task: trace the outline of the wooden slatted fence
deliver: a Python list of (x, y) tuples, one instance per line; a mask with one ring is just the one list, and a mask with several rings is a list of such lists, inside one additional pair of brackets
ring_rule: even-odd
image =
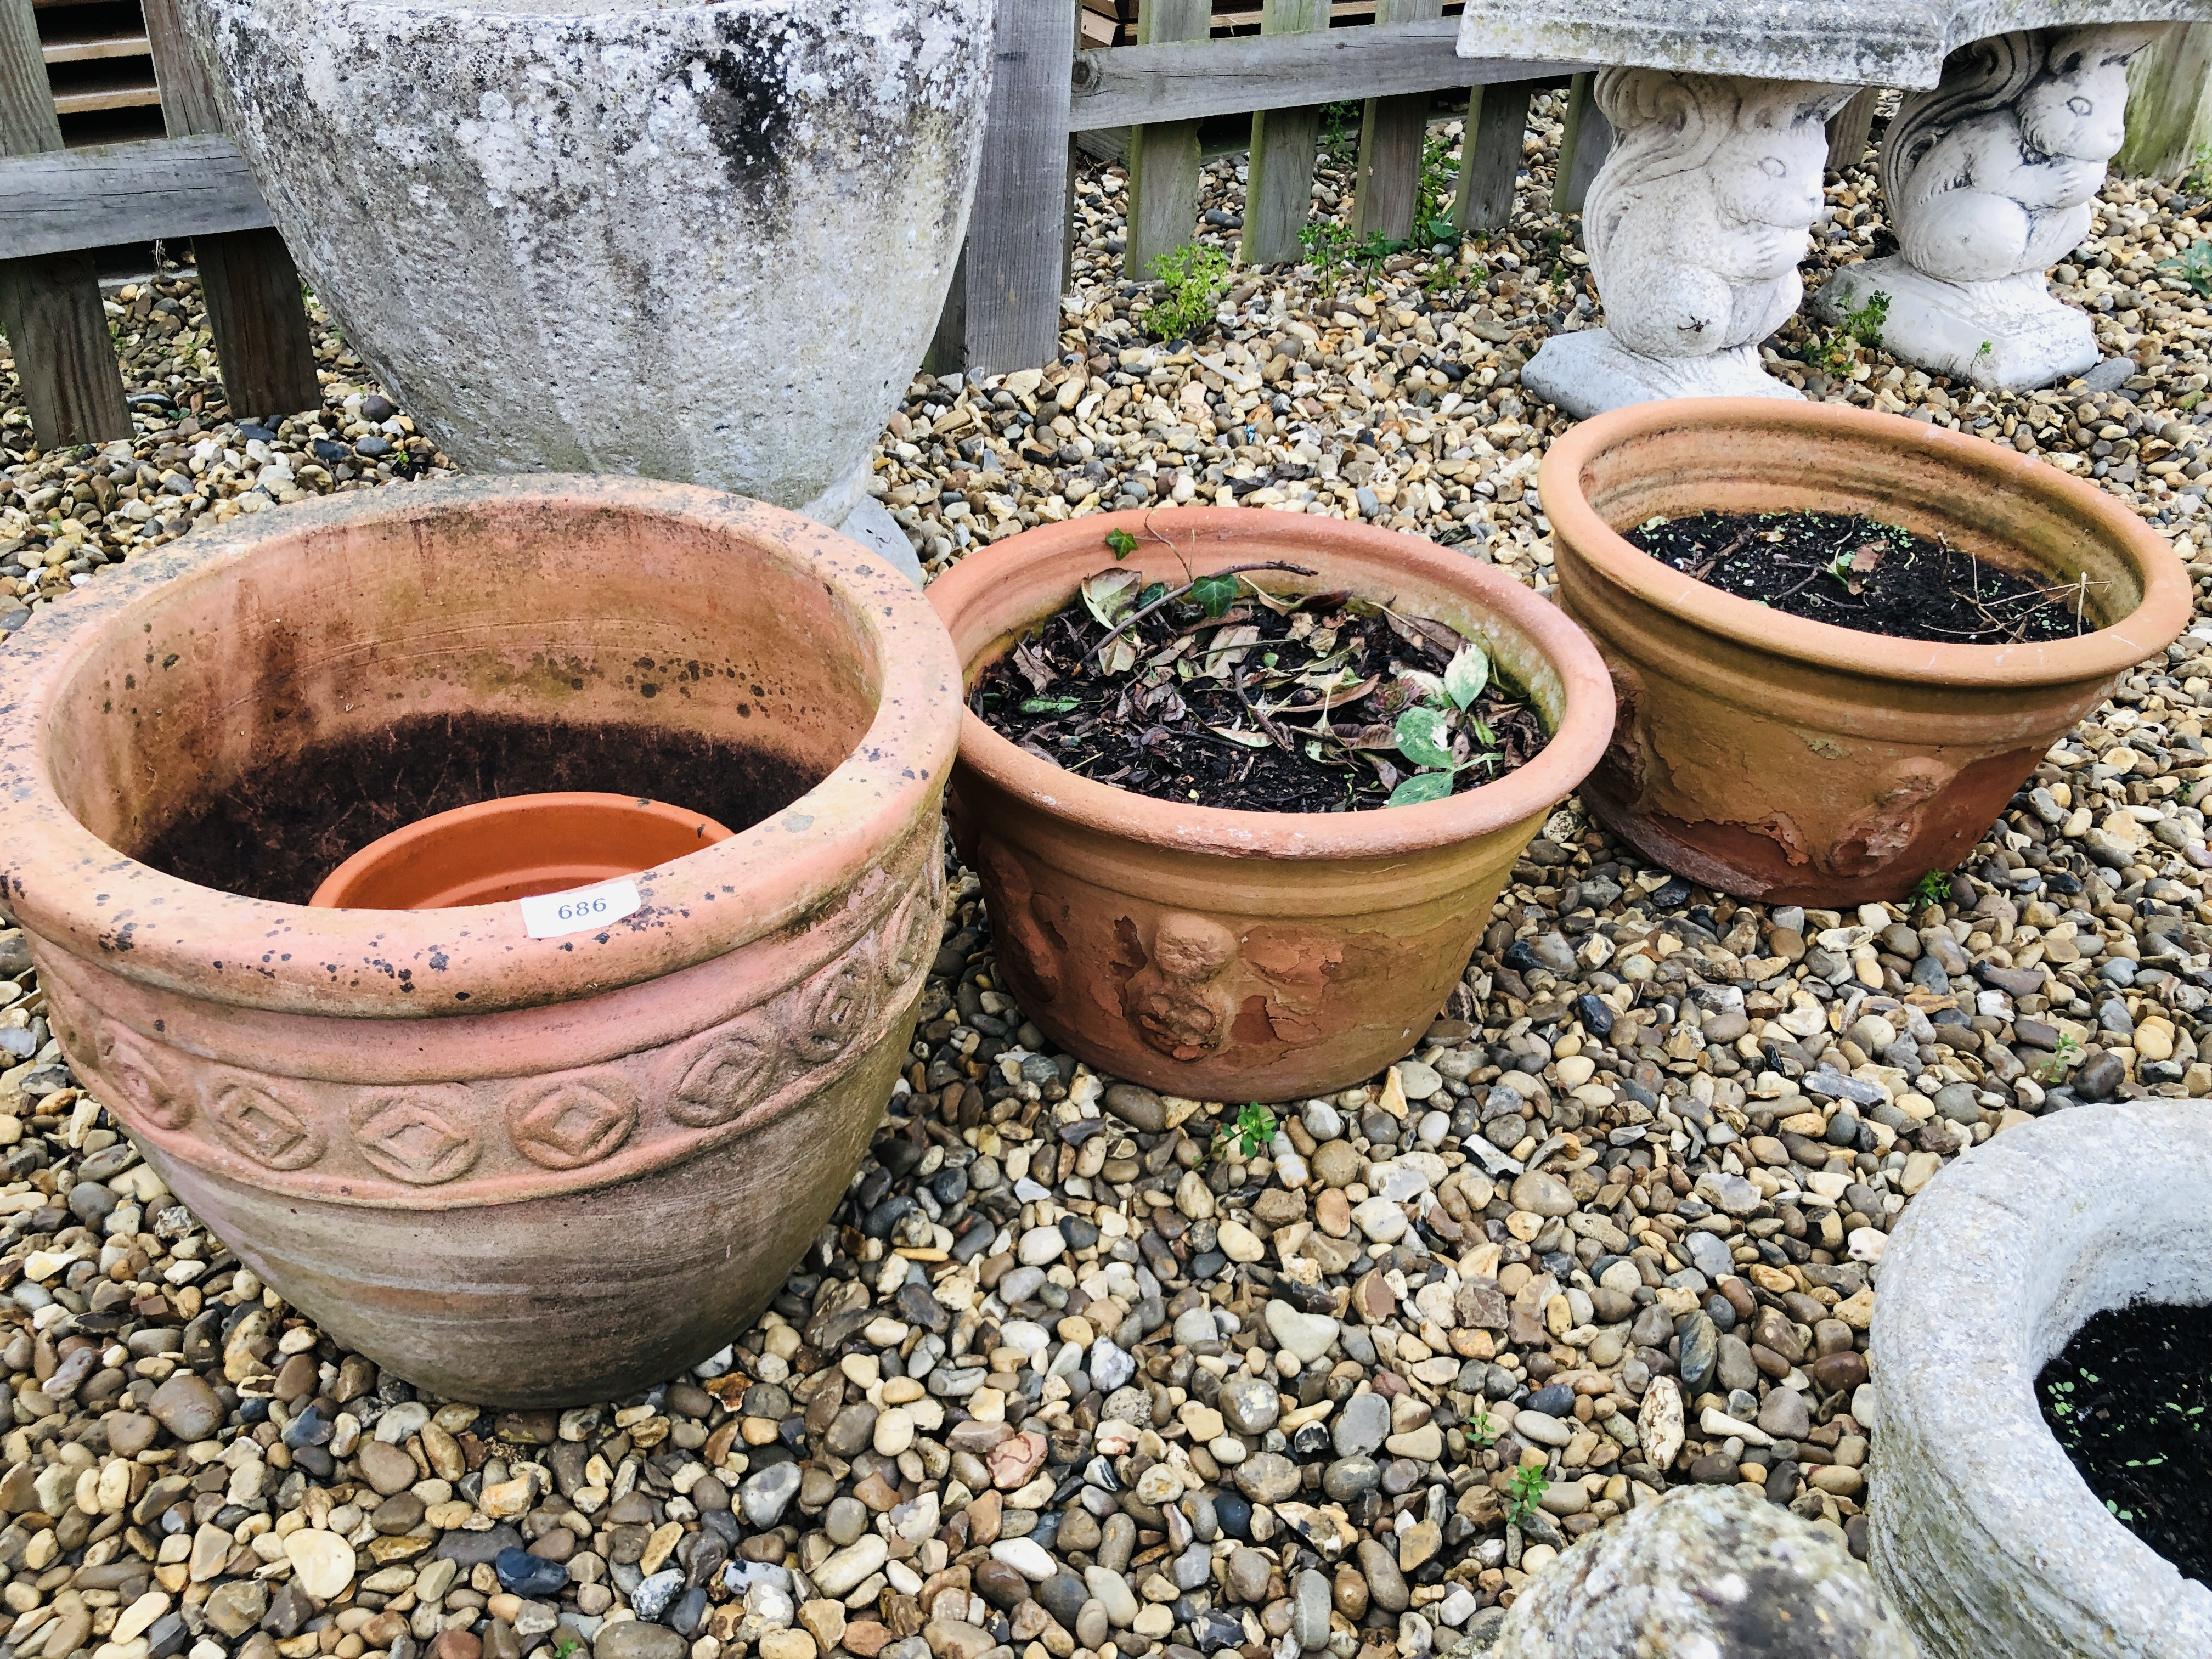
[[(1581, 89), (1589, 65), (1460, 58), (1457, 22), (1441, 0), (1001, 0), (997, 54), (986, 165), (955, 289), (931, 356), (937, 366), (988, 374), (1042, 364), (1057, 352), (1068, 251), (1066, 198), (1074, 136), (1111, 131), (1130, 170), (1125, 267), (1133, 279), (1149, 276), (1154, 258), (1194, 236), (1200, 175), (1200, 123), (1249, 119), (1250, 158), (1240, 255), (1249, 264), (1279, 264), (1300, 258), (1299, 234), (1309, 222), (1322, 106), (1351, 100), (1364, 104), (1354, 233), (1403, 240), (1410, 229), (1432, 97), (1442, 92), (1471, 93), (1454, 218), (1463, 230), (1502, 225), (1510, 213), (1532, 92), (1577, 77), (1578, 106), (1588, 109), (1572, 172), (1585, 183), (1609, 145), (1610, 131)], [(1102, 16), (1128, 45), (1097, 46)]]
[(167, 138), (64, 149), (49, 46), (41, 40), (33, 0), (0, 0), (0, 333), (8, 339), (36, 439), (45, 447), (131, 437), (133, 429), (90, 250), (121, 243), (191, 239), (230, 408), (267, 416), (318, 406), (321, 399), (298, 276), (234, 146), (222, 135), (204, 67), (186, 46), (173, 0), (146, 0), (142, 17)]

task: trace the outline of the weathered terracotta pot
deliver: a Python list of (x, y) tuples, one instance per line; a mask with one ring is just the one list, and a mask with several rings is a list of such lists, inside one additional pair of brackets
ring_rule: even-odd
[[(1712, 398), (1634, 404), (1574, 427), (1547, 453), (1539, 479), (1565, 610), (1595, 638), (1613, 675), (1620, 705), (1612, 747), (1583, 787), (1583, 799), (1612, 830), (1658, 863), (1711, 889), (1771, 902), (1840, 904), (1900, 898), (1929, 870), (1951, 870), (1981, 836), (2052, 743), (2102, 699), (2116, 677), (2172, 641), (2190, 617), (2191, 583), (2172, 550), (2111, 496), (2011, 450), (1933, 426), (1832, 404)], [(2040, 580), (2072, 582), (2086, 573), (2094, 632), (2057, 643), (2008, 647), (1893, 640), (1785, 615), (1702, 584), (1634, 549), (1617, 532), (1651, 519), (1704, 511), (1866, 513)]]
[(317, 908), (425, 909), (496, 902), (561, 891), (639, 872), (730, 838), (726, 826), (665, 802), (599, 792), (556, 792), (480, 801), (422, 819), (376, 840), (349, 858), (316, 888), (308, 902)]
[(981, 670), (1073, 597), (1083, 578), (1115, 563), (1104, 538), (1117, 527), (1139, 538), (1124, 566), (1178, 585), (1187, 578), (1166, 538), (1197, 571), (1273, 557), (1315, 569), (1313, 579), (1270, 573), (1274, 592), (1346, 590), (1443, 621), (1484, 644), (1504, 674), (1532, 696), (1554, 736), (1536, 761), (1497, 782), (1428, 805), (1339, 814), (1274, 814), (1174, 805), (1087, 780), (1024, 752), (968, 712), (948, 810), (962, 853), (982, 880), (1001, 969), (1030, 1018), (1066, 1050), (1115, 1075), (1199, 1099), (1284, 1100), (1350, 1085), (1407, 1053), (1441, 1009), (1522, 848), (1604, 749), (1613, 704), (1598, 653), (1555, 608), (1501, 571), (1419, 539), (1344, 521), (1253, 509), (1195, 508), (1093, 515), (1027, 532), (970, 555), (928, 588), (972, 685)]
[[(414, 485), (265, 513), (135, 561), (33, 620), (11, 649), (0, 728), (0, 891), (27, 933), (65, 1053), (173, 1190), (258, 1273), (341, 1341), (436, 1392), (487, 1403), (548, 1406), (621, 1396), (714, 1352), (760, 1310), (836, 1206), (895, 1082), (940, 927), (939, 793), (957, 747), (957, 663), (921, 596), (871, 554), (796, 515), (684, 485), (560, 477)], [(201, 843), (177, 828), (257, 779), (315, 776), (313, 757), (394, 745), (355, 786), (370, 801), (534, 743), (562, 757), (602, 745), (628, 787), (655, 787), (643, 758), (655, 743), (712, 745), (729, 793), (696, 802), (737, 830), (731, 839), (638, 875), (636, 910), (586, 932), (532, 939), (516, 902), (414, 912), (317, 909), (193, 885), (135, 856)]]

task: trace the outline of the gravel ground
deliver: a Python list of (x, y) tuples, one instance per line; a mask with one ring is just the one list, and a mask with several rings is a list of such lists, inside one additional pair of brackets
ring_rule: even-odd
[[(847, 1206), (762, 1322), (692, 1377), (588, 1411), (508, 1414), (418, 1396), (289, 1309), (168, 1196), (60, 1061), (19, 933), (0, 933), (0, 1284), (9, 1297), (0, 1416), (0, 1659), (570, 1656), (1000, 1659), (1328, 1650), (1335, 1659), (1478, 1650), (1528, 1571), (1669, 1485), (1747, 1483), (1863, 1547), (1865, 1336), (1886, 1231), (1946, 1158), (2069, 1100), (2212, 1092), (2203, 816), (2212, 621), (2058, 745), (1974, 856), (1923, 902), (1835, 913), (1735, 904), (1650, 868), (1564, 807), (1521, 865), (1467, 975), (1415, 1054), (1364, 1088), (1288, 1108), (1246, 1142), (1230, 1104), (1158, 1097), (1056, 1055), (997, 986), (975, 881), (963, 873), (902, 1092)], [(1588, 324), (1595, 304), (1566, 225), (1545, 213), (1557, 118), (1540, 104), (1522, 216), (1491, 245), (1317, 287), (1311, 269), (1240, 279), (1231, 326), (1191, 353), (1146, 342), (1146, 290), (1119, 283), (1119, 173), (1087, 171), (1065, 362), (978, 388), (921, 378), (887, 436), (879, 477), (932, 563), (1022, 526), (1123, 501), (1206, 499), (1372, 518), (1549, 580), (1533, 471), (1559, 416), (1518, 393), (1513, 374), (1545, 330)], [(204, 321), (189, 281), (116, 295), (132, 389), (161, 392), (135, 446), (9, 462), (0, 528), (13, 629), (37, 602), (195, 521), (443, 466), (325, 329), (329, 398), (319, 416), (242, 426), (212, 396)], [(2099, 240), (2060, 273), (2137, 373), (2106, 390), (1963, 397), (1854, 343), (1786, 329), (1784, 372), (1820, 392), (1979, 430), (2097, 477), (2171, 538), (2212, 591), (2201, 477), (2207, 310), (2150, 268), (2203, 233), (2202, 199), (2112, 184)], [(1813, 270), (1881, 246), (1865, 174), (1838, 185)], [(1235, 172), (1210, 171), (1209, 235), (1233, 239)], [(0, 441), (24, 440), (20, 410), (0, 403)]]

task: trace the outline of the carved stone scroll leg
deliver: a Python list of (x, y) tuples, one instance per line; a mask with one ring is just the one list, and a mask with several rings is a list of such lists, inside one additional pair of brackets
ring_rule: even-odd
[(1952, 54), (1937, 88), (1907, 96), (1887, 133), (1881, 166), (1881, 183), (1900, 252), (1847, 267), (1830, 280), (1815, 303), (1827, 319), (1859, 319), (1893, 356), (1990, 389), (2027, 390), (2087, 374), (2100, 358), (2092, 319), (2051, 294), (2045, 273), (2087, 236), (2106, 163), (2124, 140), (2128, 61), (2160, 32), (2156, 25), (2027, 31), (1983, 40)]
[(1523, 384), (1577, 417), (1656, 398), (1702, 396), (1798, 396), (1760, 368), (1757, 345), (1796, 308), (1803, 292), (1797, 269), (1823, 202), (1826, 119), (1852, 96), (1854, 88), (1616, 67), (1599, 73), (1595, 96), (1617, 133), (1615, 147), (1589, 190), (1583, 212), (1583, 238), (1607, 318), (1606, 327), (1553, 336), (1522, 372)]

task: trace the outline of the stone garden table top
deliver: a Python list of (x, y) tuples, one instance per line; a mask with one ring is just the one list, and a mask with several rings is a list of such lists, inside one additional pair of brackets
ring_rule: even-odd
[(1581, 0), (1467, 0), (1460, 40), (1461, 54), (1550, 59), (1777, 79), (1916, 88), (1935, 88), (1949, 53), (1979, 40), (2030, 29), (2212, 20), (2212, 6), (2197, 0), (1615, 0), (1599, 9)]

